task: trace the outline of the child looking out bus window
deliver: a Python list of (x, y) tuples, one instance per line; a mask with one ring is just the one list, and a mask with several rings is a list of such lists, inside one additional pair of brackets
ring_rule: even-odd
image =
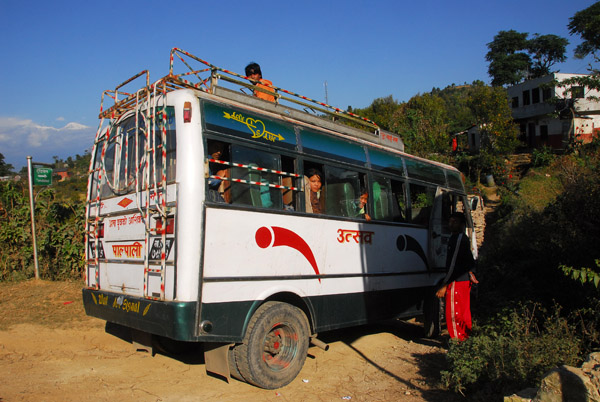
[[(229, 182), (215, 178), (208, 178), (208, 200), (215, 202), (228, 202), (229, 194), (226, 193), (229, 187)], [(224, 142), (209, 140), (207, 142), (207, 150), (210, 158), (214, 160), (223, 160), (227, 146)], [(226, 165), (214, 162), (209, 162), (209, 172), (210, 176), (229, 177), (229, 172)]]
[(325, 212), (325, 207), (324, 198), (322, 195), (322, 188), (323, 176), (321, 172), (313, 167), (307, 170), (305, 177), (305, 191), (306, 197), (305, 201), (306, 211), (310, 213), (321, 214)]
[(355, 216), (356, 217), (364, 218), (367, 222), (371, 220), (371, 218), (367, 212), (368, 193), (366, 189), (365, 188), (361, 188), (360, 192), (360, 196), (358, 200), (356, 201), (355, 206), (356, 209)]

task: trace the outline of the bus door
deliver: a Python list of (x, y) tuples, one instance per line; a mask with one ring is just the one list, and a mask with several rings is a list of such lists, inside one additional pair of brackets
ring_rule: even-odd
[(455, 212), (461, 212), (465, 214), (466, 222), (465, 234), (470, 238), (472, 252), (475, 258), (477, 258), (477, 251), (475, 233), (466, 197), (462, 195), (438, 188), (436, 192), (430, 223), (429, 233), (430, 237), (430, 266), (433, 268), (444, 268), (446, 263), (447, 246), (451, 234), (448, 223), (451, 214)]
[(430, 239), (429, 244), (430, 268), (444, 268), (446, 264), (447, 245), (451, 234), (448, 223), (449, 218), (452, 211), (452, 198), (449, 192), (438, 187), (433, 205), (433, 209), (430, 221), (429, 234)]

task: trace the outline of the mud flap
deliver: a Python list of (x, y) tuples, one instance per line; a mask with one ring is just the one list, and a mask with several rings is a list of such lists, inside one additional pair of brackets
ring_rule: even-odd
[(205, 368), (207, 372), (213, 373), (218, 375), (224, 377), (227, 382), (229, 382), (230, 376), (230, 372), (228, 358), (229, 349), (234, 344), (210, 343), (205, 343), (204, 348)]
[(137, 330), (132, 328), (131, 331), (131, 341), (136, 351), (144, 351), (149, 353), (154, 357), (154, 352), (152, 339), (152, 335), (149, 333)]

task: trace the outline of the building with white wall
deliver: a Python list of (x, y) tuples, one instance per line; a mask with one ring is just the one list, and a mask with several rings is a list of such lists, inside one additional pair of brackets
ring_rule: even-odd
[(574, 86), (560, 87), (553, 82), (561, 82), (571, 77), (584, 76), (580, 74), (553, 73), (548, 75), (520, 83), (507, 89), (509, 100), (511, 104), (513, 119), (520, 125), (521, 139), (529, 148), (539, 147), (545, 145), (557, 149), (564, 149), (567, 144), (575, 139), (590, 142), (600, 129), (600, 101), (587, 99), (591, 96), (600, 97), (600, 92), (581, 86)]

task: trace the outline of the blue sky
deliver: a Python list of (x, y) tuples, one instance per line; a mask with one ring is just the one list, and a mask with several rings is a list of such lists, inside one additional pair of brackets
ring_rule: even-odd
[(320, 100), (325, 100), (324, 82), (327, 81), (329, 103), (340, 108), (368, 106), (374, 99), (391, 95), (398, 101), (406, 101), (418, 93), (479, 80), (490, 83), (485, 58), (487, 45), (500, 30), (559, 35), (569, 39), (568, 61), (553, 68), (566, 73), (586, 73), (588, 62), (573, 59), (573, 50), (581, 39), (568, 34), (567, 25), (571, 16), (593, 4), (593, 0), (578, 0), (428, 1), (375, 0), (321, 1), (146, 1), (128, 0), (95, 2), (58, 0), (52, 1), (0, 0), (0, 52), (0, 153), (18, 170), (26, 164), (26, 155), (32, 155), (35, 162), (52, 162), (53, 154), (63, 158), (82, 153), (91, 146), (99, 122), (98, 115), (102, 90), (112, 88), (143, 69), (149, 69), (151, 82), (167, 74), (170, 48), (178, 47), (221, 67), (240, 73), (249, 61), (261, 63), (263, 75), (277, 86)]

